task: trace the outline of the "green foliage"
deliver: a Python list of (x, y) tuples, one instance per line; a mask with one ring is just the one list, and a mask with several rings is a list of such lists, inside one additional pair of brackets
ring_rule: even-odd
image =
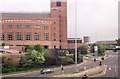
[(119, 47), (120, 45), (120, 39), (119, 37), (117, 41), (118, 45)]
[(99, 43), (97, 43), (98, 49), (98, 55), (105, 55), (105, 51), (107, 47), (106, 45)]
[(24, 61), (23, 59), (24, 63), (23, 61), (23, 66), (27, 66), (31, 67), (35, 66), (39, 66), (45, 62), (45, 58), (44, 57), (45, 53), (41, 51), (42, 52), (39, 52), (35, 50), (28, 50), (26, 56)]
[(53, 65), (57, 65), (58, 63), (58, 55), (57, 55), (54, 53), (50, 52), (46, 52), (45, 54), (45, 58), (46, 60), (44, 64), (48, 66)]
[(34, 45), (34, 50), (35, 50), (39, 52), (43, 52), (43, 50), (45, 50), (44, 46), (37, 44), (38, 45)]
[(26, 51), (29, 50), (34, 50), (34, 47), (31, 45), (27, 46), (25, 46)]
[(12, 57), (7, 57), (9, 58), (4, 58), (3, 62), (4, 60), (4, 67), (8, 68), (12, 68), (16, 66), (15, 61), (14, 63), (14, 58)]
[(4, 43), (3, 41), (2, 46), (5, 46), (5, 42)]
[(60, 57), (59, 56), (60, 64), (65, 65), (74, 64), (74, 60), (72, 58), (64, 56)]
[(31, 67), (35, 68), (33, 67), (38, 67), (42, 65), (45, 61), (45, 53), (47, 52), (44, 48), (43, 46), (39, 45), (35, 45), (33, 46), (28, 46), (27, 49), (26, 53), (25, 58), (21, 59), (20, 63), (20, 67), (25, 67), (23, 68), (27, 67), (31, 68)]
[(88, 54), (88, 45), (83, 45), (81, 48), (81, 54), (86, 55), (84, 54)]

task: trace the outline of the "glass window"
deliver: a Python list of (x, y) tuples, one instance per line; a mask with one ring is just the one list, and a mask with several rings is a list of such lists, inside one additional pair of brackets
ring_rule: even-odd
[(41, 27), (39, 26), (34, 26), (34, 28), (39, 29)]
[(32, 34), (31, 32), (26, 32), (26, 40), (31, 40)]
[(40, 33), (35, 33), (34, 36), (35, 41), (36, 40), (40, 40)]
[(30, 25), (26, 25), (25, 28), (31, 28), (31, 26)]
[(48, 26), (44, 26), (44, 29), (49, 29), (49, 27)]
[(17, 40), (22, 40), (22, 32), (16, 32), (16, 36)]
[(62, 6), (61, 5), (61, 2), (57, 2), (56, 5), (58, 7)]
[(4, 33), (0, 33), (0, 40), (5, 40), (5, 36)]
[(21, 25), (17, 25), (16, 28), (22, 28), (22, 26)]
[(8, 28), (13, 28), (13, 25), (8, 25)]
[(44, 41), (48, 41), (49, 39), (49, 33), (44, 33)]
[(13, 40), (13, 32), (8, 32), (8, 40)]

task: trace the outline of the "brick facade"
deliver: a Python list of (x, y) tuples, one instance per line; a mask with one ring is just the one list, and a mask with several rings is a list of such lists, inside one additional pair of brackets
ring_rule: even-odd
[[(67, 41), (67, 4), (66, 0), (51, 0), (51, 12), (49, 13), (1, 13), (2, 15), (2, 20), (0, 20), (2, 31), (0, 33), (1, 39), (0, 43), (1, 45), (4, 41), (6, 45), (10, 45), (13, 49), (17, 48), (17, 50), (22, 51), (22, 46), (25, 45), (31, 45), (40, 44), (45, 46), (46, 48), (51, 49), (57, 49), (55, 48), (62, 49), (66, 49), (68, 48)], [(19, 47), (20, 49), (18, 49)]]

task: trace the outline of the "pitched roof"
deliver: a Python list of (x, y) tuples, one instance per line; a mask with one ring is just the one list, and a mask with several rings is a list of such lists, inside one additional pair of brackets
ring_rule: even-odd
[(0, 14), (2, 14), (2, 18), (19, 18), (17, 19), (22, 18), (49, 18), (50, 17), (50, 13), (1, 13)]

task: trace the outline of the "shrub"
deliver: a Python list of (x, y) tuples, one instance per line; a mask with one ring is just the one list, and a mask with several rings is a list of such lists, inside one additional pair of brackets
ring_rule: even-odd
[(60, 61), (58, 62), (63, 65), (65, 65), (74, 64), (74, 60), (72, 58), (64, 56), (60, 57), (59, 58)]

